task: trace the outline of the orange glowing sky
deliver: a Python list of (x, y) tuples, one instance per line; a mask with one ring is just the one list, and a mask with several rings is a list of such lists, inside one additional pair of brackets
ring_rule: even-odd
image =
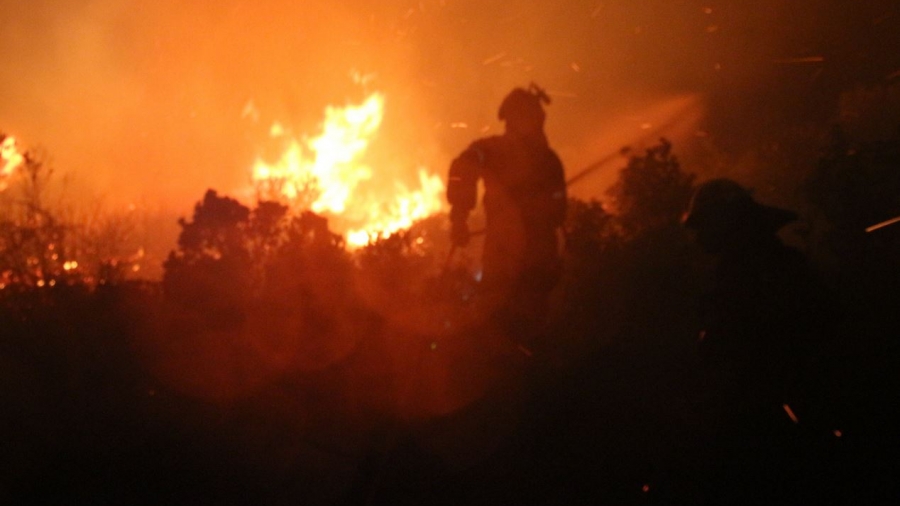
[[(312, 1), (174, 0), (1, 0), (0, 5), (0, 130), (17, 136), (25, 146), (43, 145), (56, 167), (82, 181), (84, 192), (121, 202), (155, 202), (187, 212), (208, 186), (232, 195), (247, 187), (254, 159), (264, 151), (269, 127), (276, 120), (298, 132), (314, 132), (325, 107), (359, 101), (373, 89), (386, 95), (384, 124), (375, 157), (402, 167), (424, 164), (443, 176), (451, 156), (484, 131), (497, 133), (496, 106), (510, 88), (535, 80), (556, 96), (549, 110), (548, 134), (571, 174), (609, 151), (649, 134), (691, 137), (699, 128), (736, 136), (753, 126), (752, 112), (774, 87), (798, 94), (818, 78), (839, 85), (845, 72), (882, 74), (897, 58), (876, 68), (862, 64), (858, 52), (882, 44), (900, 15), (892, 0), (879, 0), (848, 8), (823, 0), (692, 1), (573, 0), (557, 1), (443, 0), (316, 0)], [(790, 58), (820, 57), (824, 59), (785, 64)], [(876, 39), (858, 39), (859, 32)]]

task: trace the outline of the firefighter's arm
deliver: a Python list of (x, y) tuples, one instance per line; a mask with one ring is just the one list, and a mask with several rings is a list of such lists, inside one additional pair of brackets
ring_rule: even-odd
[(560, 158), (554, 153), (552, 153), (551, 161), (553, 176), (551, 198), (551, 212), (554, 224), (558, 227), (562, 226), (566, 218), (567, 202), (568, 201), (564, 170)]
[(451, 236), (453, 243), (458, 246), (466, 246), (469, 241), (469, 234), (467, 221), (470, 211), (475, 207), (477, 200), (477, 185), (484, 159), (483, 151), (474, 145), (466, 150), (451, 163), (448, 180), (447, 191), (447, 199), (451, 206), (451, 211), (450, 215), (452, 227)]

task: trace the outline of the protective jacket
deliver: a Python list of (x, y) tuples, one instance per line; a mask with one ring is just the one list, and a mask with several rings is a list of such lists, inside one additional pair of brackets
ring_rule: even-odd
[(449, 174), (447, 197), (452, 207), (451, 218), (454, 222), (465, 219), (477, 203), (477, 184), (480, 179), (484, 181), (484, 204), (487, 222), (483, 259), (483, 276), (486, 283), (516, 283), (526, 278), (538, 284), (554, 286), (558, 277), (559, 257), (556, 231), (565, 219), (567, 197), (563, 167), (558, 155), (549, 147), (545, 135), (526, 137), (508, 134), (477, 140), (452, 162)]

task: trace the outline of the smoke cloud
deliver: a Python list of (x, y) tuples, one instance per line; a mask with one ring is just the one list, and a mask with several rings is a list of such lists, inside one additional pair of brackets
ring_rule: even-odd
[[(871, 42), (885, 43), (899, 15), (888, 0), (843, 7), (821, 0), (793, 2), (576, 0), (536, 2), (445, 0), (196, 1), (80, 0), (2, 0), (0, 23), (0, 128), (22, 139), (24, 145), (44, 145), (59, 168), (88, 183), (86, 192), (119, 203), (150, 202), (187, 212), (208, 186), (233, 195), (247, 190), (253, 159), (264, 153), (269, 126), (276, 120), (294, 132), (314, 134), (325, 106), (359, 102), (367, 91), (379, 90), (386, 95), (386, 117), (375, 158), (403, 167), (425, 164), (441, 175), (454, 154), (478, 136), (501, 131), (495, 109), (509, 89), (536, 81), (555, 98), (548, 111), (548, 133), (571, 175), (617, 148), (661, 135), (674, 136), (677, 150), (688, 150), (698, 131), (738, 139), (760, 125), (754, 119), (765, 104), (806, 103), (817, 95), (803, 92), (818, 82), (839, 83), (847, 72), (878, 77), (895, 61), (872, 53)], [(583, 192), (596, 193), (612, 178), (605, 169)], [(857, 52), (867, 46), (870, 55), (862, 61)]]

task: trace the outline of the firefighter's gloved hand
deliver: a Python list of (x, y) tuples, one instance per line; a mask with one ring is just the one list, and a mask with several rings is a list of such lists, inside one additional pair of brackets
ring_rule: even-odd
[(470, 232), (466, 220), (452, 220), (451, 236), (451, 240), (454, 246), (461, 247), (467, 246), (470, 240)]

